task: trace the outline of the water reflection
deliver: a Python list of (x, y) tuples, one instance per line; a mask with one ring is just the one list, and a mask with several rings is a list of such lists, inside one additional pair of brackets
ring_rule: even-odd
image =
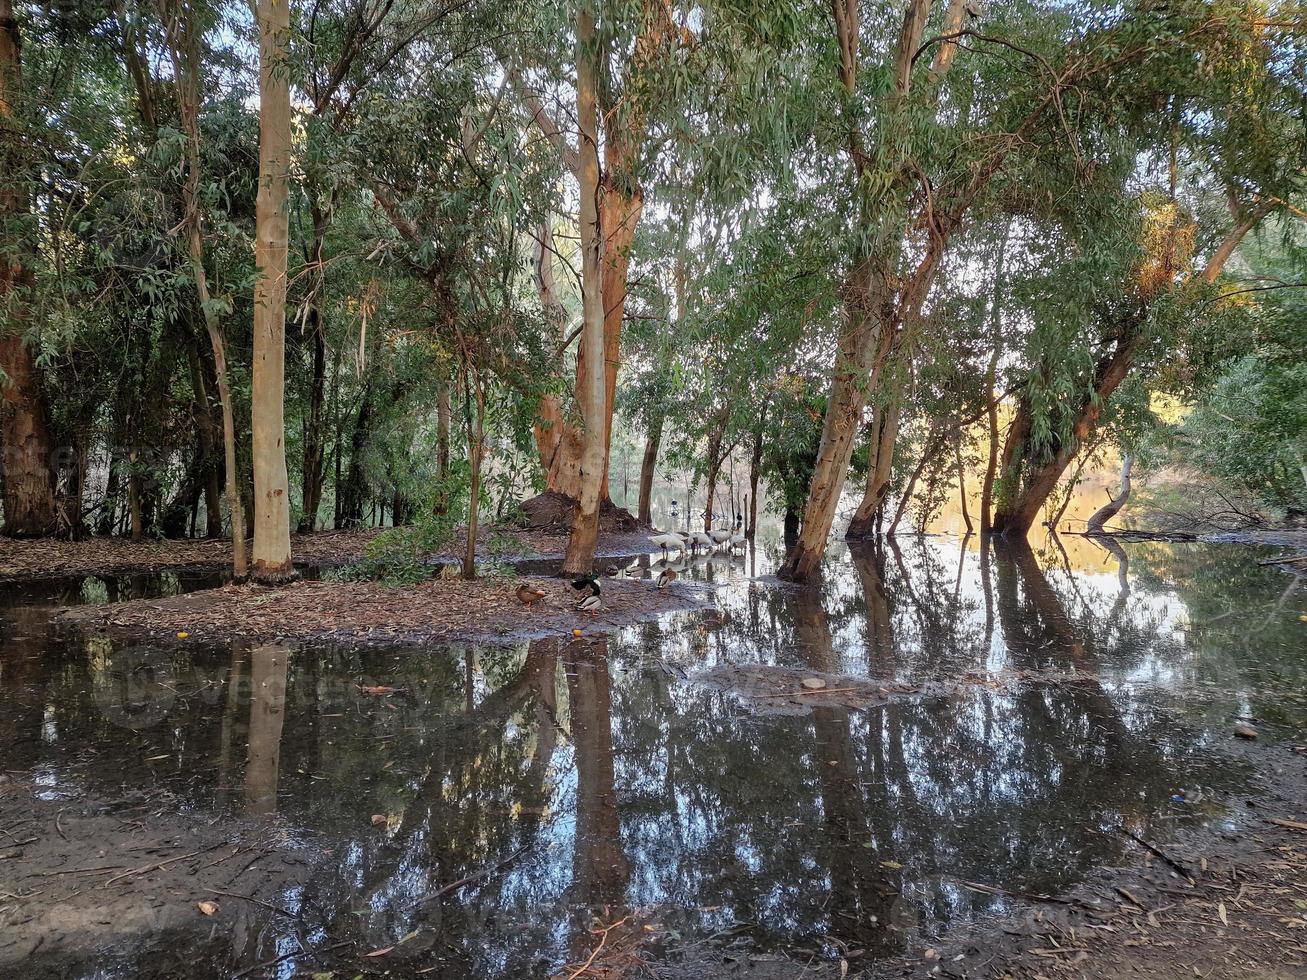
[[(1131, 859), (1118, 825), (1161, 840), (1181, 825), (1228, 819), (1224, 800), (1249, 774), (1219, 751), (1233, 712), (1301, 723), (1307, 679), (1298, 653), (1304, 597), (1244, 552), (1150, 545), (1109, 548), (1102, 571), (1075, 570), (1056, 548), (990, 547), (974, 540), (861, 547), (835, 560), (820, 592), (749, 580), (742, 560), (686, 565), (686, 573), (730, 582), (715, 613), (672, 614), (608, 637), (550, 638), (512, 646), (401, 652), (269, 646), (162, 650), (54, 636), (35, 609), (87, 594), (84, 583), (9, 595), (0, 644), (0, 734), (9, 771), (35, 776), (44, 796), (108, 806), (146, 800), (153, 810), (277, 823), (306, 849), (307, 870), (276, 896), (300, 921), (242, 911), (224, 944), (208, 944), (209, 921), (170, 941), (219, 970), (237, 971), (305, 945), (332, 950), (323, 962), (357, 963), (360, 952), (395, 945), (384, 965), (400, 976), (540, 976), (585, 958), (596, 945), (592, 925), (631, 915), (665, 957), (792, 951), (870, 961), (1003, 903), (961, 882), (1055, 894), (1100, 866)], [(760, 665), (913, 684), (945, 680), (938, 694), (901, 696), (875, 708), (751, 701), (695, 683), (698, 670), (734, 664)], [(171, 964), (136, 956), (125, 940), (84, 960), (51, 949), (52, 972), (88, 977), (109, 968), (164, 977)], [(1201, 804), (1172, 802), (1175, 792), (1204, 786)]]

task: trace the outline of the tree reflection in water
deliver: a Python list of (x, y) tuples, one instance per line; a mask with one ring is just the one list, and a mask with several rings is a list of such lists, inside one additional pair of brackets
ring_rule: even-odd
[[(962, 887), (963, 879), (1040, 893), (1064, 890), (1098, 866), (1126, 859), (1121, 836), (1100, 832), (1124, 823), (1147, 837), (1163, 837), (1175, 821), (1221, 818), (1220, 787), (1238, 785), (1247, 773), (1212, 749), (1205, 706), (1173, 703), (1134, 682), (1138, 676), (1196, 678), (1213, 669), (1242, 704), (1250, 700), (1245, 631), (1259, 629), (1257, 655), (1290, 645), (1300, 608), (1266, 572), (1209, 572), (1182, 550), (1110, 546), (1110, 572), (1046, 572), (1030, 548), (979, 544), (979, 551), (918, 544), (858, 549), (832, 567), (819, 592), (740, 581), (720, 596), (720, 614), (673, 614), (605, 638), (549, 638), (505, 648), (411, 651), (253, 648), (143, 650), (97, 640), (72, 642), (45, 632), (25, 596), (3, 615), (0, 725), (8, 769), (41, 772), (49, 791), (105, 800), (165, 788), (172, 807), (277, 821), (302, 842), (309, 872), (279, 897), (302, 921), (245, 914), (212, 968), (237, 970), (282, 952), (290, 942), (396, 948), (388, 963), (399, 972), (434, 966), (433, 976), (538, 976), (593, 949), (592, 924), (633, 913), (702, 951), (734, 941), (754, 950), (865, 951), (870, 958), (903, 950), (914, 928), (936, 931), (1002, 902)], [(952, 680), (944, 694), (901, 697), (862, 711), (812, 701), (771, 706), (694, 684), (694, 670), (731, 661), (899, 681)], [(1206, 804), (1176, 813), (1168, 798), (1180, 787), (1215, 787)], [(151, 966), (123, 952), (122, 970), (148, 976)], [(359, 684), (401, 689), (395, 696), (366, 695)], [(1307, 687), (1286, 665), (1276, 683)], [(1010, 683), (984, 683), (983, 670), (1001, 671)]]

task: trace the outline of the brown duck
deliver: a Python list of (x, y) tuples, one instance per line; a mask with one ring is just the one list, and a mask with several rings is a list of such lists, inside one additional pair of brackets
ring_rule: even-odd
[(528, 607), (532, 606), (547, 595), (546, 591), (525, 583), (521, 583), (517, 588), (515, 593), (518, 600)]

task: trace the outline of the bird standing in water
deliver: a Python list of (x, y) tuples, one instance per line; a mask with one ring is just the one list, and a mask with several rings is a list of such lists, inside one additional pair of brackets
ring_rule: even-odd
[(677, 573), (675, 569), (668, 567), (663, 570), (658, 577), (656, 588), (663, 589), (670, 585), (677, 577)]

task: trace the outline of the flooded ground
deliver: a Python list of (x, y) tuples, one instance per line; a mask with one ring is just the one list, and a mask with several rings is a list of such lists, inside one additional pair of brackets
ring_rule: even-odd
[[(640, 955), (658, 964), (828, 965), (843, 959), (853, 972), (1003, 911), (1008, 899), (969, 886), (1059, 896), (1104, 868), (1140, 861), (1141, 851), (1121, 829), (1162, 845), (1184, 831), (1235, 831), (1256, 761), (1231, 749), (1234, 725), (1251, 719), (1266, 742), (1299, 737), (1307, 720), (1307, 594), (1284, 569), (1257, 565), (1265, 549), (1143, 543), (1069, 555), (1055, 544), (982, 553), (973, 541), (932, 539), (833, 556), (821, 590), (790, 589), (769, 578), (777, 550), (687, 567), (688, 578), (721, 583), (714, 611), (672, 613), (608, 637), (562, 636), (508, 646), (395, 651), (269, 646), (155, 648), (51, 632), (52, 606), (181, 593), (218, 580), (172, 575), (39, 582), (3, 588), (0, 648), (0, 975), (34, 977), (368, 975), (452, 977), (569, 977), (592, 953)], [(848, 708), (826, 695), (771, 696), (756, 681), (770, 677), (869, 678), (891, 693), (874, 707)], [(625, 919), (626, 939), (594, 930)]]

